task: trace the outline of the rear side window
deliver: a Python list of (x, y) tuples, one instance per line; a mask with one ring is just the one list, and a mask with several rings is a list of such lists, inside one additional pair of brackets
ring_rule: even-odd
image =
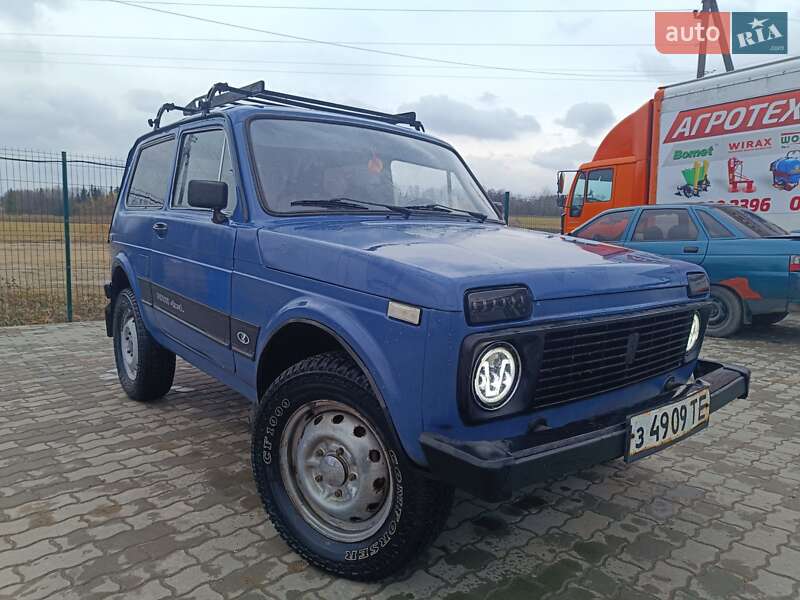
[(785, 236), (789, 233), (779, 226), (744, 208), (732, 206), (720, 206), (718, 209), (725, 218), (731, 219), (746, 236), (750, 238)]
[(597, 218), (578, 231), (575, 235), (577, 237), (599, 241), (619, 241), (622, 237), (634, 212), (633, 210), (628, 210), (610, 213)]
[(698, 239), (698, 230), (687, 209), (659, 209), (657, 210), (646, 210), (642, 212), (633, 234), (633, 241), (640, 242), (665, 241), (693, 241)]
[(168, 195), (176, 142), (174, 138), (144, 147), (140, 150), (126, 199), (126, 207), (136, 209), (157, 209), (162, 207)]
[(715, 239), (728, 238), (735, 237), (729, 230), (710, 214), (704, 211), (697, 211), (697, 213), (710, 238)]

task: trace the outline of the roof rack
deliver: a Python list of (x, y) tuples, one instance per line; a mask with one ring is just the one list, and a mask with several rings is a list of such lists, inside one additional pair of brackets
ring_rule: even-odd
[(364, 118), (391, 124), (406, 124), (418, 131), (425, 131), (422, 123), (417, 120), (415, 112), (392, 114), (315, 99), (266, 90), (264, 81), (258, 81), (245, 86), (235, 87), (223, 82), (214, 84), (206, 94), (199, 96), (182, 107), (173, 103), (165, 103), (159, 109), (154, 119), (148, 119), (148, 123), (154, 130), (159, 128), (163, 114), (178, 109), (185, 115), (201, 114), (206, 116), (213, 109), (226, 108), (237, 105), (266, 106), (288, 106)]

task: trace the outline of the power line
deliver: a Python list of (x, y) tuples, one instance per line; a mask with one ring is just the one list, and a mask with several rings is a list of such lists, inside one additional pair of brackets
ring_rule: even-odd
[(153, 12), (181, 17), (196, 21), (219, 25), (242, 30), (254, 32), (290, 39), (308, 42), (331, 47), (335, 47), (369, 53), (450, 65), (474, 67), (490, 70), (535, 74), (551, 74), (531, 69), (525, 69), (495, 65), (488, 65), (436, 58), (418, 55), (414, 55), (334, 42), (289, 34), (202, 17), (138, 4), (124, 0), (105, 0), (108, 2), (141, 9)]
[[(343, 62), (331, 61), (311, 61), (235, 58), (210, 58), (206, 56), (195, 56), (189, 57), (101, 53), (89, 52), (50, 51), (28, 50), (12, 50), (2, 49), (0, 54), (16, 54), (42, 56), (70, 56), (99, 58), (162, 60), (170, 60), (200, 62), (269, 64), (288, 65), (316, 66), (353, 67), (382, 68), (447, 69), (470, 70), (477, 67), (459, 67), (443, 65), (421, 65)], [(561, 74), (567, 72), (592, 78), (594, 72), (622, 73), (644, 76), (648, 73), (632, 72), (631, 68), (563, 68), (559, 71), (546, 69), (543, 73)], [(648, 74), (665, 74), (684, 75), (693, 71), (687, 70), (683, 71), (673, 69), (669, 70), (652, 70)]]
[(222, 69), (226, 72), (261, 73), (267, 73), (293, 75), (313, 75), (354, 76), (396, 78), (424, 78), (480, 80), (533, 81), (564, 81), (587, 82), (649, 82), (655, 79), (641, 78), (636, 79), (619, 77), (597, 78), (590, 78), (580, 75), (550, 77), (471, 75), (459, 75), (432, 73), (376, 73), (322, 71), (257, 69), (257, 68), (209, 67), (190, 65), (164, 65), (102, 62), (78, 61), (46, 61), (24, 60), (2, 60), (2, 64), (42, 64), (92, 66), (122, 68), (128, 67), (133, 68), (185, 71), (209, 71), (218, 72)]
[[(415, 46), (438, 47), (525, 47), (538, 48), (561, 47), (569, 48), (602, 47), (616, 48), (621, 47), (642, 47), (653, 48), (653, 43), (581, 42), (451, 42), (432, 41), (337, 41), (333, 43), (363, 46)], [(16, 36), (50, 38), (105, 39), (111, 40), (196, 42), (211, 43), (248, 43), (288, 45), (294, 44), (303, 45), (316, 44), (316, 41), (252, 39), (230, 38), (179, 37), (159, 36), (142, 36), (107, 34), (55, 33), (37, 32), (0, 32), (0, 36)]]
[[(600, 9), (596, 8), (580, 9), (538, 9), (516, 8), (508, 9), (486, 8), (433, 8), (332, 6), (309, 6), (256, 4), (252, 3), (244, 4), (231, 4), (216, 2), (185, 2), (161, 0), (137, 0), (136, 4), (143, 5), (170, 6), (179, 7), (200, 7), (248, 9), (283, 10), (306, 11), (346, 12), (412, 13), (451, 13), (474, 14), (553, 14), (576, 13), (609, 14), (630, 13), (677, 12), (692, 11), (688, 8), (632, 9)], [(82, 0), (88, 2), (104, 2), (108, 0)]]

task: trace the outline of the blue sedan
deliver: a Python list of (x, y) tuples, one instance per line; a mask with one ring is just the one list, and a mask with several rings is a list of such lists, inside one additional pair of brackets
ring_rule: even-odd
[(571, 233), (576, 237), (607, 242), (701, 265), (707, 272), (712, 283), (712, 299), (714, 306), (708, 325), (708, 334), (720, 337), (730, 336), (738, 331), (743, 324), (767, 325), (776, 323), (786, 317), (790, 310), (800, 310), (800, 232), (790, 233), (746, 209), (730, 205), (685, 203), (630, 207), (605, 211)]

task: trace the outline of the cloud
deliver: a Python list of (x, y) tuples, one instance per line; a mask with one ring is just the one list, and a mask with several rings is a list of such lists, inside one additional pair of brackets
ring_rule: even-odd
[(568, 109), (565, 116), (560, 119), (556, 119), (556, 122), (564, 127), (576, 130), (580, 134), (586, 136), (592, 136), (604, 130), (615, 121), (615, 117), (611, 108), (607, 103), (601, 102), (583, 102), (575, 104)]
[(522, 132), (540, 132), (541, 126), (534, 116), (519, 114), (511, 108), (493, 108), (481, 109), (451, 98), (446, 95), (427, 95), (414, 102), (405, 104), (399, 107), (399, 112), (416, 111), (418, 116), (429, 129), (442, 134), (463, 135), (480, 139), (509, 140), (517, 138)]
[(171, 101), (180, 102), (182, 99), (172, 97), (160, 91), (137, 88), (126, 91), (124, 96), (128, 104), (133, 108), (141, 112), (154, 115), (162, 104), (167, 101)]
[(655, 78), (657, 82), (661, 83), (678, 81), (692, 77), (691, 72), (680, 71), (676, 66), (672, 59), (664, 55), (655, 53), (646, 53), (640, 52), (637, 57), (638, 67), (636, 71)]
[(485, 105), (492, 106), (496, 104), (499, 98), (496, 94), (486, 91), (478, 99), (478, 101)]
[(543, 168), (553, 170), (577, 168), (580, 164), (591, 159), (594, 154), (595, 150), (594, 146), (585, 142), (579, 142), (575, 144), (541, 151), (534, 154), (530, 159), (533, 164)]
[(4, 146), (52, 151), (60, 150), (113, 157), (124, 158), (135, 138), (147, 131), (146, 115), (132, 110), (117, 112), (112, 103), (88, 94), (86, 90), (73, 86), (55, 85), (39, 82), (26, 85), (17, 85), (13, 94), (0, 95), (0, 137)]
[(36, 20), (37, 14), (42, 8), (57, 10), (67, 5), (70, 0), (3, 0), (0, 4), (0, 20), (5, 20), (20, 23), (29, 23)]
[(485, 189), (491, 188), (508, 190), (516, 194), (529, 195), (539, 191), (549, 183), (552, 183), (553, 177), (543, 178), (536, 168), (532, 167), (527, 157), (506, 153), (487, 156), (477, 156), (465, 155), (464, 159), (473, 171)]

